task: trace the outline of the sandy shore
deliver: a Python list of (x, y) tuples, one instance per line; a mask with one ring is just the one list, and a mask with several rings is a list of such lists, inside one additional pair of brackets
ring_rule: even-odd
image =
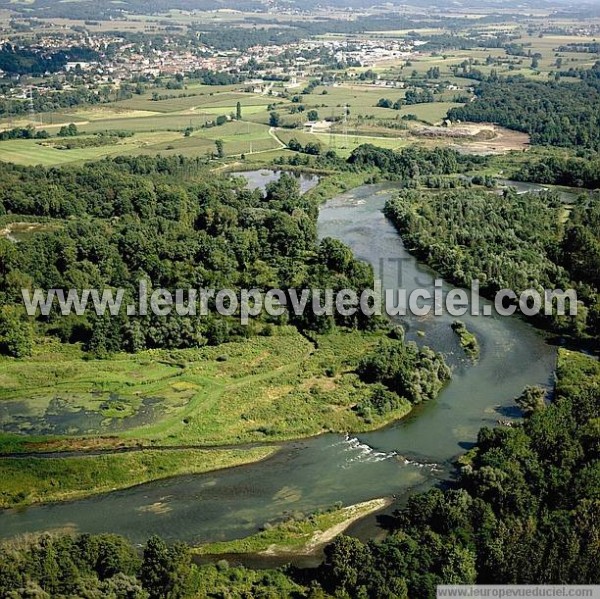
[(296, 555), (308, 555), (314, 553), (330, 542), (349, 528), (355, 522), (368, 515), (381, 510), (389, 506), (394, 500), (390, 498), (379, 498), (376, 499), (352, 505), (342, 509), (348, 515), (343, 521), (323, 531), (315, 531), (310, 539), (301, 547), (289, 547), (277, 545), (273, 545), (262, 551), (258, 554), (272, 556), (293, 554)]

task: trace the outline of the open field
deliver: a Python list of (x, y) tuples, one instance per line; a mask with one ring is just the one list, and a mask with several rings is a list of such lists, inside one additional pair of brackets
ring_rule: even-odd
[(0, 474), (7, 482), (0, 493), (0, 508), (79, 498), (179, 474), (192, 474), (262, 460), (277, 449), (275, 445), (235, 450), (235, 445), (251, 442), (272, 442), (316, 435), (327, 431), (370, 430), (408, 414), (411, 405), (406, 401), (394, 412), (365, 421), (352, 408), (371, 391), (353, 374), (359, 359), (381, 339), (381, 333), (338, 332), (318, 337), (318, 349), (290, 327), (282, 327), (271, 337), (257, 337), (216, 347), (174, 351), (157, 350), (131, 355), (118, 355), (102, 361), (86, 360), (78, 346), (65, 346), (52, 341), (37, 346), (33, 357), (26, 360), (0, 359), (0, 450), (2, 454), (66, 451), (74, 454), (57, 457), (0, 457)]
[[(384, 424), (384, 419), (378, 418), (367, 425), (351, 408), (369, 391), (353, 372), (360, 357), (376, 343), (381, 334), (341, 332), (320, 337), (318, 351), (292, 328), (281, 328), (273, 337), (257, 337), (223, 346), (181, 351), (148, 351), (133, 355), (119, 355), (103, 361), (85, 360), (77, 346), (62, 346), (52, 343), (39, 347), (32, 358), (21, 361), (1, 359), (0, 394), (4, 451), (14, 452), (27, 447), (28, 437), (14, 435), (22, 432), (35, 437), (28, 440), (39, 450), (41, 438), (103, 436), (117, 438), (127, 444), (210, 445), (296, 438), (328, 431), (364, 430)], [(386, 417), (387, 421), (400, 417), (409, 410), (408, 402), (402, 409)]]
[(456, 107), (461, 106), (461, 104), (450, 102), (436, 102), (432, 103), (418, 104), (403, 107), (399, 112), (401, 117), (409, 114), (413, 114), (420, 120), (430, 124), (435, 124), (442, 120), (450, 109)]
[[(574, 43), (594, 42), (594, 37), (543, 34), (543, 36), (528, 34), (513, 23), (508, 23), (495, 26), (476, 26), (477, 31), (490, 33), (497, 29), (522, 35), (510, 42), (524, 47), (526, 55), (530, 52), (531, 56), (509, 55), (505, 48), (486, 47), (476, 47), (468, 49), (448, 49), (438, 52), (427, 52), (427, 46), (423, 46), (418, 53), (407, 59), (400, 59), (379, 64), (371, 68), (383, 78), (394, 79), (398, 77), (409, 81), (413, 74), (422, 78), (431, 67), (440, 67), (440, 81), (448, 81), (461, 87), (470, 87), (474, 84), (473, 80), (454, 76), (452, 67), (460, 67), (465, 61), (488, 76), (494, 69), (499, 75), (507, 76), (519, 74), (537, 80), (546, 80), (558, 70), (556, 61), (559, 57), (562, 62), (560, 69), (579, 68), (591, 68), (600, 56), (593, 53), (566, 51), (558, 51), (559, 47)], [(386, 33), (391, 37), (402, 37), (409, 32), (403, 31)], [(533, 54), (540, 54), (537, 67), (532, 68), (532, 58)], [(449, 33), (440, 30), (428, 32), (419, 30), (423, 35)], [(378, 32), (376, 37), (386, 37), (385, 32)], [(352, 69), (356, 74), (366, 69)]]
[(34, 139), (26, 140), (12, 140), (0, 142), (0, 160), (25, 165), (35, 165), (52, 166), (97, 159), (112, 155), (138, 153), (148, 147), (165, 143), (182, 137), (181, 133), (158, 132), (156, 133), (144, 133), (122, 139), (117, 144), (66, 150), (58, 149)]
[(214, 116), (197, 111), (193, 113), (183, 114), (172, 113), (156, 115), (151, 117), (129, 118), (116, 118), (104, 120), (97, 120), (88, 122), (84, 121), (80, 126), (76, 120), (75, 122), (81, 131), (87, 133), (100, 132), (114, 130), (123, 130), (135, 132), (178, 131), (183, 131), (186, 127), (201, 128), (208, 120), (213, 120)]
[(355, 130), (349, 131), (347, 135), (339, 132), (319, 132), (311, 133), (300, 131), (281, 129), (276, 130), (276, 136), (286, 144), (295, 139), (303, 145), (317, 141), (325, 150), (333, 149), (341, 156), (346, 157), (357, 147), (363, 144), (371, 144), (389, 149), (398, 150), (410, 144), (416, 144), (430, 147), (441, 146), (458, 147), (466, 151), (479, 154), (500, 154), (515, 150), (524, 150), (529, 148), (529, 139), (528, 135), (492, 125), (465, 123), (448, 127), (430, 127), (411, 123), (406, 129), (389, 129), (384, 126), (373, 126), (367, 123), (358, 126)]
[(313, 135), (323, 146), (334, 149), (341, 156), (346, 157), (357, 147), (364, 144), (372, 144), (381, 147), (396, 150), (410, 144), (408, 137), (383, 137), (360, 135), (351, 135), (345, 136), (339, 133), (333, 134), (323, 134), (319, 133)]
[[(67, 150), (61, 150), (51, 147), (51, 140), (21, 139), (0, 142), (0, 160), (26, 165), (54, 166), (91, 160), (118, 154), (180, 154), (191, 157), (215, 154), (215, 141), (220, 138), (224, 143), (225, 156), (231, 156), (276, 150), (282, 145), (269, 132), (267, 107), (275, 99), (266, 95), (236, 92), (236, 86), (192, 86), (185, 93), (190, 96), (154, 101), (150, 93), (129, 100), (73, 110), (43, 114), (35, 123), (36, 129), (45, 129), (54, 136), (63, 125), (75, 123), (81, 135), (120, 131), (134, 133), (133, 137), (120, 139), (117, 144)], [(243, 122), (231, 121), (222, 126), (209, 128), (205, 125), (220, 116), (231, 118), (236, 112), (237, 101), (242, 105)], [(24, 117), (17, 120), (4, 119), (0, 124), (0, 128), (25, 127), (30, 123)], [(184, 137), (184, 130), (194, 131), (192, 135)]]
[[(204, 156), (215, 152), (215, 140), (223, 139), (225, 155), (232, 156), (254, 152), (260, 152), (279, 148), (280, 144), (269, 132), (269, 126), (253, 123), (229, 122), (222, 126), (204, 129), (198, 129), (191, 135), (186, 137), (176, 129), (202, 124), (206, 121), (206, 117), (196, 117), (170, 116), (151, 119), (139, 118), (130, 120), (116, 119), (108, 121), (95, 121), (79, 127), (82, 132), (101, 131), (110, 125), (111, 129), (124, 129), (137, 131), (134, 136), (121, 139), (116, 144), (66, 150), (52, 147), (49, 142), (32, 139), (26, 140), (13, 140), (0, 142), (0, 160), (13, 162), (18, 164), (52, 166), (81, 162), (113, 155), (146, 154), (181, 154), (187, 156)], [(168, 124), (172, 126), (174, 130), (155, 130)]]
[(64, 151), (40, 145), (36, 140), (12, 140), (10, 141), (0, 142), (0, 160), (25, 165), (35, 165), (52, 166), (75, 162), (101, 158), (113, 154), (126, 153), (126, 144), (121, 145), (94, 147), (68, 151)]
[[(234, 86), (204, 86), (214, 88), (209, 92), (201, 92), (197, 90), (189, 91), (172, 92), (174, 97), (162, 100), (153, 100), (151, 95), (146, 95), (115, 103), (120, 107), (130, 110), (147, 111), (162, 113), (178, 112), (193, 109), (201, 110), (201, 107), (233, 107), (234, 111), (238, 101), (245, 106), (266, 106), (274, 100), (267, 96), (236, 92), (230, 88)], [(181, 94), (185, 94), (185, 97), (176, 97)]]
[[(88, 121), (94, 121), (99, 120), (103, 121), (113, 119), (125, 118), (129, 119), (147, 117), (154, 117), (161, 111), (153, 110), (139, 110), (126, 108), (116, 104), (109, 104), (85, 108), (81, 108), (69, 115), (61, 115), (61, 113), (51, 113), (50, 116), (60, 119), (64, 122), (65, 118)], [(43, 123), (47, 122), (44, 117)], [(39, 115), (45, 117), (47, 115)]]

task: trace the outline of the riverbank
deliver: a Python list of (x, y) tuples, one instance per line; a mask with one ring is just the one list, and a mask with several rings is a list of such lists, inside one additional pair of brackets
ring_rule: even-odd
[(209, 556), (217, 558), (221, 555), (244, 554), (258, 554), (266, 556), (303, 556), (312, 555), (345, 531), (353, 524), (364, 517), (384, 509), (393, 503), (392, 498), (379, 498), (346, 507), (338, 507), (322, 512), (318, 512), (307, 517), (291, 518), (281, 523), (266, 527), (263, 531), (251, 536), (231, 541), (216, 542), (194, 547), (193, 552), (198, 555)]
[(215, 168), (213, 172), (220, 175), (233, 175), (238, 173), (285, 172), (289, 172), (299, 176), (303, 175), (319, 177), (318, 184), (308, 190), (305, 194), (307, 198), (315, 200), (317, 204), (322, 204), (339, 194), (362, 185), (373, 178), (373, 173), (368, 171), (339, 171), (316, 167), (312, 165), (305, 165), (299, 166), (287, 164), (277, 164), (270, 158), (260, 162), (235, 161)]
[(240, 450), (218, 450), (212, 451), (192, 450), (158, 451), (146, 450), (135, 453), (49, 459), (43, 458), (0, 458), (0, 478), (3, 482), (0, 492), (0, 508), (21, 508), (36, 504), (69, 501), (133, 487), (142, 484), (176, 476), (197, 474), (256, 462), (268, 458), (279, 449), (275, 446)]
[(26, 360), (2, 359), (0, 400), (4, 410), (4, 433), (0, 438), (0, 475), (7, 482), (0, 496), (0, 507), (6, 508), (80, 498), (184, 474), (196, 474), (259, 461), (277, 451), (279, 442), (308, 438), (329, 432), (362, 432), (378, 429), (407, 415), (411, 409), (409, 401), (401, 401), (395, 410), (365, 418), (354, 408), (372, 392), (354, 372), (358, 363), (385, 335), (384, 331), (368, 333), (341, 330), (315, 337), (315, 345), (291, 327), (278, 327), (267, 337), (260, 336), (219, 346), (177, 351), (149, 351), (134, 355), (120, 354), (102, 361), (86, 360), (78, 347), (61, 345), (51, 341)]
[[(90, 382), (107, 378), (101, 396), (85, 396), (103, 402), (114, 384), (119, 392), (113, 401), (134, 396), (142, 405), (146, 395), (180, 401), (186, 410), (191, 395), (199, 417), (184, 424), (175, 402), (167, 415), (170, 425), (155, 430), (162, 435), (155, 445), (172, 445), (199, 435), (216, 446), (215, 431), (206, 424), (210, 419), (238, 444), (237, 436), (275, 443), (284, 435), (305, 440), (281, 444), (282, 449), (266, 460), (198, 475), (176, 477), (76, 501), (0, 512), (0, 537), (9, 538), (29, 532), (75, 527), (79, 532), (124, 534), (135, 543), (143, 543), (153, 534), (195, 545), (231, 540), (258, 533), (266, 522), (277, 522), (292, 513), (309, 514), (337, 503), (353, 505), (379, 497), (402, 496), (429, 488), (448, 477), (454, 459), (475, 441), (479, 429), (519, 415), (511, 398), (518, 396), (526, 385), (546, 385), (553, 377), (555, 354), (536, 331), (518, 319), (474, 318), (468, 315), (463, 320), (479, 341), (483, 352), (476, 365), (464, 360), (449, 318), (403, 319), (408, 340), (416, 340), (416, 331), (423, 331), (427, 344), (448, 356), (456, 368), (453, 378), (436, 400), (419, 406), (391, 427), (383, 425), (402, 416), (393, 414), (369, 424), (357, 418), (346, 390), (356, 397), (362, 390), (351, 368), (366, 346), (373, 347), (378, 337), (372, 333), (340, 332), (317, 338), (318, 348), (294, 333), (282, 340), (286, 329), (275, 329), (271, 337), (257, 336), (239, 343), (197, 350), (198, 360), (183, 359), (183, 352), (149, 352), (136, 356), (122, 356), (113, 375), (103, 369), (104, 361), (89, 360), (89, 370), (69, 378), (76, 383), (75, 391), (93, 391)], [(407, 292), (433, 283), (434, 275), (406, 252), (396, 231), (381, 212), (385, 199), (397, 189), (392, 183), (355, 188), (323, 206), (319, 214), (319, 236), (338, 238), (375, 268), (391, 256), (402, 259), (402, 280)], [(44, 413), (33, 376), (39, 377), (38, 387), (51, 387), (52, 397), (66, 393), (42, 359), (21, 374), (28, 391), (14, 399), (35, 401), (36, 413)], [(134, 446), (137, 440), (135, 431), (110, 433), (107, 429), (100, 435), (78, 436), (86, 442), (97, 436), (111, 437)], [(374, 517), (358, 521), (362, 537), (367, 540), (381, 532)], [(196, 394), (217, 384), (216, 405), (197, 400), (189, 384), (199, 384)], [(396, 263), (383, 270), (383, 285), (390, 289), (398, 286)], [(363, 430), (359, 435), (322, 434), (324, 424), (342, 430)], [(130, 360), (141, 360), (135, 378), (127, 374)], [(318, 436), (292, 435), (292, 430), (316, 430)], [(51, 368), (60, 367), (63, 361), (47, 355)], [(274, 423), (273, 429), (256, 430), (268, 418)], [(6, 389), (5, 369), (2, 363), (0, 389)], [(153, 372), (161, 375), (151, 384), (146, 377)], [(338, 370), (325, 370), (332, 359)], [(71, 427), (77, 422), (73, 414), (69, 415)], [(64, 365), (67, 370), (73, 367), (69, 359)], [(304, 356), (292, 367), (296, 355)], [(141, 427), (147, 433), (154, 424)], [(257, 408), (249, 411), (242, 402)], [(126, 421), (112, 418), (112, 424)]]

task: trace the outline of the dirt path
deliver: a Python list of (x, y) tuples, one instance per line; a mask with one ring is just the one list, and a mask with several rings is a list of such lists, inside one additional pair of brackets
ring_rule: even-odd
[(279, 145), (279, 149), (284, 149), (288, 146), (284, 143), (279, 138), (276, 133), (276, 129), (272, 126), (269, 130), (269, 134)]

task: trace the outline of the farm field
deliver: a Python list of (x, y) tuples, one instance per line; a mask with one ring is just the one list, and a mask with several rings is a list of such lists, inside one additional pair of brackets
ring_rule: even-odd
[(335, 150), (340, 156), (347, 157), (357, 147), (363, 144), (371, 144), (390, 149), (399, 149), (411, 143), (407, 137), (382, 137), (362, 135), (353, 135), (349, 134), (348, 136), (338, 133), (332, 135), (327, 133), (323, 134), (319, 133), (313, 135), (322, 145)]
[(268, 126), (251, 123), (249, 132), (244, 124), (244, 130), (235, 129), (236, 122), (229, 125), (198, 131), (187, 138), (177, 131), (138, 132), (132, 137), (126, 138), (114, 145), (63, 150), (40, 144), (38, 140), (13, 140), (0, 142), (0, 160), (23, 165), (33, 165), (54, 166), (82, 162), (113, 155), (151, 155), (160, 153), (164, 155), (179, 154), (189, 157), (211, 155), (215, 152), (215, 140), (223, 140), (225, 156), (230, 156), (275, 150), (281, 147), (280, 143), (270, 135)]
[[(199, 111), (199, 107), (233, 107), (233, 111), (238, 101), (247, 106), (266, 106), (273, 100), (267, 96), (258, 95), (247, 93), (235, 92), (231, 86), (220, 86), (215, 89), (216, 86), (204, 86), (214, 88), (209, 92), (200, 92), (196, 90), (189, 90), (173, 93), (174, 97), (165, 99), (153, 100), (150, 94), (115, 103), (120, 107), (127, 110), (148, 111), (162, 113), (168, 113), (184, 111), (195, 109)], [(176, 97), (181, 94), (186, 94), (181, 97)]]
[[(561, 59), (561, 71), (571, 68), (591, 68), (599, 58), (598, 54), (582, 52), (558, 51), (559, 47), (574, 43), (594, 42), (596, 38), (583, 36), (554, 35), (532, 36), (522, 32), (521, 36), (511, 42), (523, 46), (525, 52), (532, 56), (510, 56), (504, 48), (493, 48), (447, 49), (442, 52), (428, 52), (425, 45), (419, 53), (408, 58), (382, 63), (371, 68), (383, 78), (394, 78), (400, 76), (409, 80), (415, 74), (421, 77), (432, 67), (440, 67), (440, 80), (448, 80), (457, 85), (468, 88), (474, 84), (472, 80), (454, 76), (453, 67), (460, 67), (466, 62), (485, 74), (489, 75), (493, 70), (502, 76), (522, 75), (528, 78), (544, 81), (553, 75), (558, 68), (556, 63), (557, 59)], [(535, 53), (540, 55), (536, 69), (532, 67), (532, 57)], [(352, 70), (357, 73), (364, 72), (365, 68)], [(428, 34), (441, 34), (446, 33), (439, 30)], [(408, 32), (398, 32), (398, 36), (404, 35)], [(490, 59), (499, 62), (487, 64)], [(477, 28), (483, 32), (487, 28)], [(507, 28), (503, 24), (502, 31)], [(390, 32), (393, 38), (395, 32)], [(425, 34), (423, 30), (419, 32)]]
[(0, 160), (25, 165), (55, 166), (92, 160), (112, 155), (136, 153), (142, 152), (145, 148), (163, 144), (166, 141), (181, 137), (181, 134), (158, 132), (140, 134), (133, 137), (125, 138), (115, 145), (111, 145), (63, 150), (41, 144), (39, 140), (12, 140), (0, 142)]
[[(36, 129), (45, 129), (54, 136), (62, 126), (73, 122), (82, 136), (109, 132), (124, 131), (135, 134), (119, 140), (116, 144), (66, 150), (54, 148), (44, 140), (20, 139), (0, 142), (0, 160), (26, 165), (54, 166), (79, 162), (120, 154), (180, 154), (191, 157), (215, 154), (215, 140), (223, 140), (225, 157), (276, 150), (283, 145), (269, 132), (267, 107), (274, 99), (266, 95), (235, 92), (232, 86), (191, 86), (190, 96), (155, 101), (148, 95), (130, 100), (76, 110), (43, 114), (41, 123), (36, 123)], [(206, 127), (207, 123), (214, 122), (217, 117), (235, 117), (238, 102), (242, 105), (243, 122), (231, 120), (219, 127)], [(0, 125), (6, 128), (17, 126), (25, 127), (30, 123), (25, 119), (9, 121), (5, 119)]]

